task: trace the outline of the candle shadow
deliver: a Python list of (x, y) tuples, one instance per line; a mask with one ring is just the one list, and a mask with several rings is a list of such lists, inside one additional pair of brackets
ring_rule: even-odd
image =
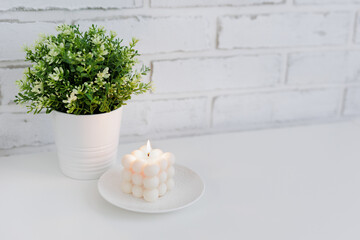
[(121, 218), (129, 220), (139, 220), (144, 221), (157, 219), (161, 219), (168, 216), (176, 214), (176, 212), (159, 213), (153, 214), (155, 213), (140, 213), (126, 210), (113, 205), (106, 201), (99, 193), (97, 187), (97, 181), (92, 184), (92, 185), (84, 194), (84, 200), (88, 204), (90, 209), (97, 212), (97, 213), (112, 219), (117, 219)]

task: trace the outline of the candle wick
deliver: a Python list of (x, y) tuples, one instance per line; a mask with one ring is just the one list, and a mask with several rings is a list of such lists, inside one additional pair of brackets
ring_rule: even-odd
[(150, 153), (148, 153), (147, 155), (149, 158), (150, 154)]

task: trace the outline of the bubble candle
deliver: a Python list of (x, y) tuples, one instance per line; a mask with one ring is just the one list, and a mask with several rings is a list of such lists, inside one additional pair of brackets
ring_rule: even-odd
[(144, 198), (146, 201), (151, 202), (155, 201), (160, 197), (164, 195), (174, 187), (175, 183), (173, 179), (175, 172), (174, 166), (175, 158), (173, 154), (169, 152), (163, 153), (163, 151), (159, 149), (152, 149), (149, 140), (148, 140), (147, 144), (134, 151), (130, 154), (126, 154), (122, 159), (122, 164), (124, 168), (122, 173), (121, 186), (121, 190), (125, 193), (131, 194), (135, 197), (140, 198)]

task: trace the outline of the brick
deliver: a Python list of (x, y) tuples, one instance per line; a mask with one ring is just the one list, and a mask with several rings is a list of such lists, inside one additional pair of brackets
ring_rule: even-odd
[(244, 126), (248, 127), (252, 125), (296, 121), (319, 119), (326, 119), (336, 116), (338, 104), (341, 98), (341, 91), (334, 89), (324, 89), (320, 90), (292, 91), (265, 93), (259, 93), (238, 95), (220, 96), (215, 99), (213, 111), (213, 126), (221, 128), (240, 128)]
[(114, 0), (104, 0), (100, 1), (94, 0), (81, 1), (65, 0), (59, 1), (37, 0), (30, 1), (16, 0), (4, 0), (0, 6), (0, 10), (19, 9), (33, 10), (56, 9), (71, 9), (69, 10), (77, 9), (81, 9), (102, 8), (100, 9), (109, 8), (131, 8), (138, 7), (142, 5), (142, 1), (138, 0), (124, 0), (120, 1)]
[(294, 3), (300, 5), (304, 4), (308, 5), (309, 4), (314, 4), (318, 5), (323, 4), (348, 4), (355, 3), (353, 4), (360, 3), (360, 0), (294, 0)]
[(51, 120), (51, 116), (47, 114), (39, 114), (35, 115), (31, 114), (16, 114), (4, 113), (0, 115), (0, 149), (7, 149), (16, 147), (27, 146), (32, 146), (43, 145), (53, 143), (53, 130)]
[(133, 36), (141, 40), (140, 41), (137, 46), (140, 53), (156, 53), (182, 51), (195, 51), (209, 49), (211, 44), (211, 30), (208, 22), (205, 18), (199, 17), (159, 17), (155, 18), (147, 17), (130, 17), (128, 18), (122, 18), (114, 20), (94, 21), (78, 21), (77, 24), (80, 24), (83, 28), (88, 27), (92, 24), (103, 26), (108, 30), (112, 30), (118, 33), (119, 38), (124, 39), (124, 43), (127, 44)]
[(137, 102), (132, 102), (130, 101), (127, 105), (123, 106), (123, 112), (120, 136), (138, 136), (146, 134), (148, 130), (148, 125), (149, 125), (147, 117), (148, 117), (150, 109), (148, 103), (143, 101)]
[(25, 55), (22, 49), (23, 45), (33, 45), (34, 41), (38, 39), (40, 33), (48, 34), (52, 34), (56, 32), (55, 28), (58, 24), (41, 22), (33, 23), (12, 23), (0, 22), (1, 35), (0, 36), (0, 60), (7, 60), (24, 59)]
[(186, 98), (182, 99), (170, 99), (147, 101), (137, 101), (129, 102), (124, 108), (121, 129), (121, 136), (144, 136), (150, 134), (154, 136), (158, 134), (162, 134), (178, 132), (183, 130), (200, 129), (206, 125), (206, 98)]
[(307, 46), (332, 45), (339, 45), (347, 42), (350, 19), (350, 14), (346, 12), (334, 12), (332, 13), (295, 13), (273, 14), (250, 15), (236, 16), (228, 16), (220, 18), (220, 30), (219, 34), (218, 47), (223, 49), (242, 48), (259, 48), (282, 47)]
[(332, 51), (333, 52), (298, 53), (290, 54), (288, 62), (288, 83), (291, 84), (336, 83), (340, 83), (356, 81), (360, 81), (360, 51), (354, 51), (349, 52), (345, 51)]
[(187, 59), (180, 60), (158, 61), (153, 62), (153, 73), (152, 80), (155, 84), (155, 93), (170, 92), (180, 92), (203, 91), (221, 89), (227, 89), (253, 87), (269, 86), (273, 85), (279, 81), (280, 75), (281, 57), (278, 55), (245, 55), (225, 58), (209, 58)]
[(149, 124), (150, 133), (168, 133), (180, 131), (184, 130), (188, 130), (201, 129), (205, 127), (206, 123), (206, 98), (198, 97), (200, 98), (169, 99), (165, 100), (155, 100), (150, 103), (150, 110), (148, 118)]
[(13, 104), (14, 104), (13, 100), (15, 99), (15, 94), (16, 96), (19, 90), (18, 87), (15, 82), (20, 79), (21, 79), (24, 71), (25, 70), (21, 68), (9, 69), (1, 69), (0, 67), (0, 102), (2, 105)]
[(209, 1), (199, 0), (151, 0), (151, 7), (161, 7), (159, 8), (168, 7), (190, 7), (211, 6), (240, 6), (251, 5), (272, 4), (277, 4), (285, 2), (282, 0), (240, 0), (242, 1), (236, 0), (225, 0), (219, 1), (213, 0)]
[(345, 102), (344, 111), (344, 115), (360, 115), (360, 87), (352, 87), (354, 88), (349, 88), (347, 91)]

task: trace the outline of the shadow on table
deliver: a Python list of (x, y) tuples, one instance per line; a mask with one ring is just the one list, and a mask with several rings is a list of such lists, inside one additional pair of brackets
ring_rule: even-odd
[(203, 211), (202, 207), (201, 209), (196, 208), (196, 202), (194, 205), (187, 208), (172, 212), (164, 213), (139, 213), (126, 210), (115, 206), (109, 203), (104, 199), (100, 195), (97, 188), (97, 181), (95, 181), (93, 185), (89, 188), (84, 197), (86, 198), (86, 203), (90, 205), (89, 207), (95, 211), (99, 214), (103, 215), (105, 217), (115, 219), (123, 218), (129, 221), (134, 220), (144, 222), (168, 218), (172, 218), (180, 213), (185, 213), (189, 211), (196, 214), (197, 211)]

